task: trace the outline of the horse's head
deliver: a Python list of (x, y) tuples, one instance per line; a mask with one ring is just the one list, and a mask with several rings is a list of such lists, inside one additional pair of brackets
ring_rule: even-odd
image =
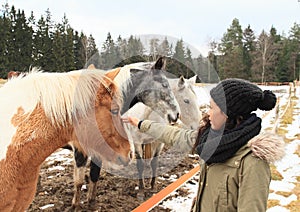
[(186, 128), (191, 129), (197, 129), (199, 126), (200, 121), (202, 117), (200, 111), (198, 104), (197, 97), (192, 85), (195, 83), (195, 78), (186, 79), (183, 77), (178, 78), (180, 79), (169, 79), (169, 82), (172, 89), (180, 107), (181, 113), (180, 119), (182, 121)]
[(132, 76), (132, 82), (133, 86), (137, 86), (135, 90), (136, 92), (134, 97), (131, 103), (130, 107), (136, 103), (141, 102), (148, 106), (153, 110), (159, 113), (163, 117), (170, 123), (175, 123), (179, 116), (180, 110), (179, 106), (171, 89), (167, 79), (163, 71), (165, 67), (166, 59), (161, 57), (153, 64), (149, 67), (149, 63), (141, 64), (136, 68), (134, 68), (134, 65), (130, 65), (131, 67), (130, 72)]
[[(97, 164), (97, 159), (101, 159), (103, 162), (113, 166), (116, 165), (128, 165), (133, 157), (134, 147), (128, 140), (120, 115), (121, 99), (118, 87), (113, 81), (113, 80), (118, 73), (118, 71), (113, 72), (107, 72), (103, 77), (96, 93), (94, 110), (94, 114), (90, 114), (88, 118), (80, 122), (76, 128), (80, 133), (76, 132), (77, 138), (87, 154), (92, 157)], [(90, 70), (96, 73), (98, 71)], [(91, 121), (94, 118), (95, 122)]]

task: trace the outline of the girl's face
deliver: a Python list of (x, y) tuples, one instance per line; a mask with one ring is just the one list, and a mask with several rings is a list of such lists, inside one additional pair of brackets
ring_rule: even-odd
[(210, 102), (210, 106), (209, 113), (209, 119), (211, 124), (211, 128), (215, 130), (219, 130), (223, 127), (226, 122), (228, 117), (221, 110), (218, 106), (211, 97)]

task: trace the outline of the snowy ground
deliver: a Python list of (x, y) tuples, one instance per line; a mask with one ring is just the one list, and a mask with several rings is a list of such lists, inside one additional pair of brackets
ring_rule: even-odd
[[(293, 201), (297, 200), (297, 196), (293, 192), (295, 184), (299, 183), (296, 178), (300, 176), (300, 159), (296, 152), (300, 144), (300, 139), (295, 135), (299, 135), (300, 117), (300, 100), (298, 99), (294, 108), (294, 119), (292, 123), (285, 128), (288, 132), (285, 137), (292, 140), (286, 145), (286, 153), (284, 158), (276, 163), (275, 164), (277, 170), (283, 177), (283, 179), (279, 181), (271, 180), (269, 200), (278, 200), (280, 204), (268, 209), (267, 212), (281, 212), (290, 211), (285, 207)], [(195, 183), (198, 179), (197, 175), (192, 179), (192, 183), (186, 183), (183, 187), (189, 190), (190, 194), (186, 197), (181, 197), (176, 195), (176, 191), (169, 196), (176, 196), (176, 198), (169, 199), (165, 201), (160, 205), (158, 207), (170, 210), (174, 212), (188, 211), (191, 207), (192, 201), (196, 194), (198, 185)], [(262, 86), (262, 89), (266, 89), (273, 90), (280, 99), (279, 108), (284, 107), (287, 103), (289, 96), (289, 86), (280, 86), (266, 87)], [(263, 117), (263, 129), (272, 128), (274, 124), (275, 114), (275, 109), (270, 112), (265, 114), (263, 111), (257, 111), (258, 116)], [(209, 100), (208, 89), (199, 87), (195, 88), (199, 98), (199, 104), (203, 104), (208, 103)], [(300, 99), (300, 89), (299, 86), (296, 90), (296, 96)], [(292, 193), (289, 195), (280, 195), (280, 193), (287, 194)]]

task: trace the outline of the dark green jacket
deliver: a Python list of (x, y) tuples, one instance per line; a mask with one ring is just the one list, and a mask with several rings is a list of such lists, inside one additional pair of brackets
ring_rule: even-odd
[[(284, 155), (284, 144), (281, 138), (273, 134), (260, 134), (249, 141), (247, 145), (243, 146), (234, 156), (223, 163), (212, 164), (208, 166), (200, 159), (200, 165), (201, 169), (200, 173), (198, 194), (192, 211), (211, 212), (229, 212), (233, 211), (258, 212), (266, 211), (267, 202), (271, 177), (269, 163), (279, 159)], [(190, 150), (197, 138), (197, 131), (182, 129), (146, 120), (142, 122), (140, 131), (150, 135), (164, 143), (176, 145), (183, 150)]]

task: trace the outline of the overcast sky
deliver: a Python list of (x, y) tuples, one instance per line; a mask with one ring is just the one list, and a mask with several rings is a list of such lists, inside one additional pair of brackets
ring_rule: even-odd
[(283, 32), (287, 35), (294, 23), (300, 24), (300, 0), (225, 0), (153, 0), (147, 1), (139, 0), (107, 0), (103, 1), (99, 0), (85, 0), (77, 1), (55, 0), (0, 0), (2, 6), (6, 1), (10, 6), (14, 5), (18, 9), (24, 9), (27, 18), (32, 10), (37, 20), (49, 8), (52, 15), (52, 19), (56, 22), (61, 22), (65, 13), (69, 20), (71, 27), (78, 31), (82, 31), (87, 35), (92, 34), (99, 48), (105, 40), (109, 31), (115, 41), (120, 34), (122, 38), (127, 38), (131, 35), (157, 34), (182, 39), (206, 57), (209, 41), (214, 40), (219, 41), (228, 28), (231, 24), (234, 18), (238, 19), (243, 29), (250, 25), (257, 36), (263, 29), (268, 31), (273, 25), (281, 35)]

